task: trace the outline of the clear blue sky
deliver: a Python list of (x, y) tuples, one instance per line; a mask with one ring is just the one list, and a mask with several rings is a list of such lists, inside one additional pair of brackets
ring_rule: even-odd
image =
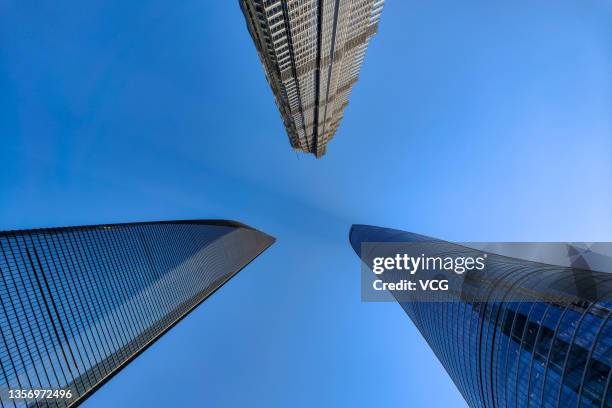
[(245, 222), (278, 237), (276, 244), (88, 400), (85, 407), (202, 405), (204, 400), (212, 407), (334, 407), (465, 406), (449, 378), (398, 305), (359, 302), (359, 262), (347, 242), (350, 223), (378, 224), (452, 240), (472, 241), (551, 240), (612, 240), (612, 6), (608, 0), (416, 1), (387, 0), (378, 36), (373, 40), (342, 124), (324, 159), (318, 160), (292, 152), (236, 1), (105, 1), (68, 2), (0, 0), (0, 229), (185, 218), (230, 218)]

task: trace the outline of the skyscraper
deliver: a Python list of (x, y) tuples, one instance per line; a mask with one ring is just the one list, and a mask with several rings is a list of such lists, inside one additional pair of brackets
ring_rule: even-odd
[[(581, 267), (558, 266), (487, 253), (485, 272), (469, 271), (462, 277), (465, 284), (460, 290), (433, 293), (421, 298), (403, 299), (398, 302), (417, 327), (447, 371), (470, 407), (612, 407), (611, 377), (612, 353), (611, 285), (612, 274), (585, 270), (584, 257), (576, 254), (575, 248), (568, 246), (568, 258), (579, 263)], [(386, 243), (418, 244), (418, 254), (430, 250), (433, 255), (464, 257), (474, 250), (459, 245), (397, 230), (355, 224), (350, 231), (350, 243), (365, 265), (370, 265), (371, 257), (399, 246), (385, 247)]]
[(242, 224), (228, 221), (173, 221), (104, 225), (5, 232), (0, 233), (0, 407), (33, 406), (69, 406), (78, 404), (138, 355), (274, 242), (274, 238)]
[(318, 158), (325, 154), (327, 145), (335, 133), (343, 116), (352, 87), (357, 80), (370, 37), (376, 33), (379, 19), (384, 0), (239, 0), (248, 28), (256, 47), (268, 81), (275, 96), (291, 145), (295, 149), (314, 154)]

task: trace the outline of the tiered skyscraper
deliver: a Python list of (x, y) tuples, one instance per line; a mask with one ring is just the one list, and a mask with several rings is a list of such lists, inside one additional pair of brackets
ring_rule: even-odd
[(61, 407), (77, 405), (191, 311), (274, 242), (274, 238), (242, 224), (225, 221), (178, 221), (108, 225), (0, 232), (0, 407)]
[[(463, 285), (447, 292), (432, 292), (419, 297), (410, 295), (402, 300), (394, 294), (399, 303), (420, 331), (470, 406), (482, 408), (523, 407), (579, 407), (612, 408), (612, 274), (587, 269), (589, 256), (596, 264), (602, 260), (601, 255), (587, 250), (583, 253), (568, 244), (567, 266), (552, 265), (488, 253), (486, 271), (471, 270), (462, 275)], [(402, 231), (355, 224), (350, 231), (350, 240), (354, 249), (369, 268), (373, 257), (393, 256), (400, 244), (418, 254), (464, 257), (474, 253), (467, 247)], [(378, 278), (397, 280), (396, 272), (385, 273)]]
[(285, 125), (291, 145), (295, 149), (314, 154), (318, 158), (325, 154), (327, 145), (334, 135), (342, 118), (352, 87), (357, 80), (370, 37), (376, 33), (379, 17), (385, 0), (239, 0), (248, 28), (256, 47)]

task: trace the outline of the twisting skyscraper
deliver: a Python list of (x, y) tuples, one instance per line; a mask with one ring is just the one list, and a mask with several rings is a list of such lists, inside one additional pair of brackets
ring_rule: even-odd
[[(458, 277), (461, 284), (444, 292), (437, 291), (421, 295), (392, 293), (413, 321), (449, 374), (467, 402), (472, 407), (612, 407), (611, 381), (612, 377), (612, 274), (586, 269), (589, 250), (582, 252), (568, 244), (566, 257), (571, 261), (559, 266), (476, 251), (487, 268), (475, 268)], [(413, 252), (422, 260), (443, 258), (458, 261), (465, 265), (475, 252), (472, 248), (397, 230), (355, 224), (350, 231), (350, 242), (368, 269), (378, 257), (392, 256), (400, 248)], [(397, 271), (379, 273), (376, 278), (386, 281), (397, 281)], [(438, 270), (428, 276), (446, 276)], [(601, 261), (599, 254), (593, 254), (594, 262)], [(420, 270), (415, 276), (426, 273)], [(447, 276), (455, 274), (452, 270)]]
[(357, 81), (360, 68), (363, 61), (370, 37), (376, 33), (379, 19), (384, 0), (239, 0), (250, 33), (253, 39), (280, 112), (292, 147), (319, 157), (325, 155), (327, 143), (334, 135), (342, 118), (353, 84)]
[(0, 232), (0, 407), (31, 406), (35, 407), (52, 406), (62, 407), (78, 404), (163, 334), (274, 242), (274, 238), (242, 224), (226, 221), (174, 221), (162, 222), (121, 224)]

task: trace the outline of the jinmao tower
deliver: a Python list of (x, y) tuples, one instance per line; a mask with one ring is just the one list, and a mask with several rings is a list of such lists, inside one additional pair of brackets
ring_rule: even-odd
[(384, 0), (239, 0), (249, 31), (254, 42), (281, 115), (292, 147), (300, 151), (313, 154), (318, 158), (325, 154), (327, 145), (334, 135), (343, 116), (352, 87), (357, 80), (369, 40), (376, 32)]
[[(483, 269), (474, 268), (458, 276), (453, 270), (447, 273), (458, 277), (448, 282), (461, 282), (460, 286), (449, 287), (448, 291), (424, 292), (420, 295), (391, 293), (412, 320), (448, 373), (470, 407), (581, 407), (612, 408), (612, 318), (612, 274), (591, 267), (605, 259), (601, 253), (564, 244), (567, 262), (548, 264), (528, 258), (519, 258), (480, 250), (398, 230), (354, 224), (350, 233), (350, 243), (363, 262), (363, 273), (370, 275), (376, 259), (391, 257), (400, 250), (409, 252), (426, 261), (438, 259), (460, 260), (463, 266), (468, 259), (478, 259)], [(400, 274), (396, 271), (386, 271), (374, 277), (386, 282), (396, 281)], [(420, 270), (416, 275), (446, 276), (438, 270), (432, 273)]]
[(198, 220), (117, 224), (0, 232), (0, 407), (61, 407), (77, 405), (178, 322), (274, 242), (274, 238), (240, 223), (228, 221), (208, 221)]

